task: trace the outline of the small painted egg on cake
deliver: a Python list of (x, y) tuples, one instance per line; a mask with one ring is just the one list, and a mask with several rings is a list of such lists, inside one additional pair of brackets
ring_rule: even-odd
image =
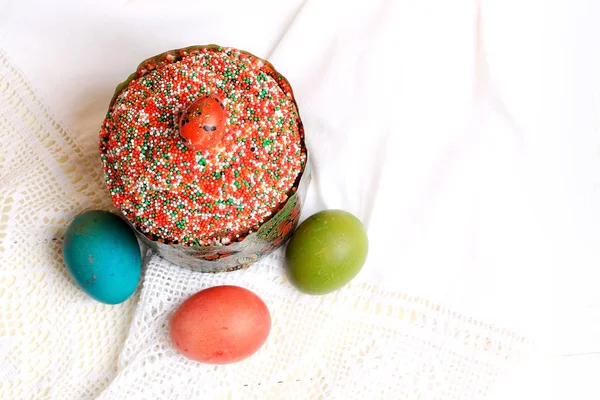
[(217, 145), (222, 138), (225, 132), (225, 113), (223, 104), (218, 98), (211, 96), (204, 96), (190, 106), (183, 114), (181, 118), (179, 128), (180, 134), (185, 141), (186, 145), (190, 147), (194, 150), (208, 150)]
[(93, 210), (77, 215), (69, 226), (64, 236), (63, 250), (64, 260), (68, 271), (80, 288), (91, 297), (100, 302), (108, 304), (116, 304), (124, 302), (134, 293), (140, 279), (142, 260), (139, 246), (134, 233), (127, 223), (115, 214), (100, 210)]

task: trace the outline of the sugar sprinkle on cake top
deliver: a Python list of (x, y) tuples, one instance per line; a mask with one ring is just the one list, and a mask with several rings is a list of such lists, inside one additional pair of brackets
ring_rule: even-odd
[[(190, 245), (208, 245), (227, 244), (257, 230), (287, 199), (306, 161), (301, 122), (289, 85), (269, 64), (247, 53), (230, 48), (205, 47), (163, 57), (159, 65), (149, 65), (139, 70), (137, 76), (124, 87), (114, 100), (103, 123), (100, 134), (101, 156), (108, 186), (113, 202), (136, 227), (153, 240)], [(180, 136), (179, 122), (186, 109), (202, 98), (216, 98), (223, 108), (225, 125), (222, 137), (213, 147), (199, 150), (193, 148)]]

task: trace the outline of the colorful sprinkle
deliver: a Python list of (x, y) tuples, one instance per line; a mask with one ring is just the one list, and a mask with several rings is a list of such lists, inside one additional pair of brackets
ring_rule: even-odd
[[(107, 184), (115, 205), (121, 209), (126, 217), (151, 239), (171, 243), (202, 245), (219, 245), (240, 239), (256, 229), (276, 212), (287, 199), (306, 161), (300, 119), (289, 87), (267, 63), (231, 48), (203, 48), (181, 55), (168, 55), (158, 64), (147, 64), (116, 98), (109, 111), (100, 132), (100, 145)], [(207, 136), (183, 129), (180, 137), (179, 124), (187, 125), (190, 118), (201, 125)], [(214, 107), (224, 112), (216, 118), (200, 120), (201, 107)], [(211, 133), (219, 133), (218, 140), (207, 139)], [(205, 103), (211, 99), (215, 102), (214, 106)]]

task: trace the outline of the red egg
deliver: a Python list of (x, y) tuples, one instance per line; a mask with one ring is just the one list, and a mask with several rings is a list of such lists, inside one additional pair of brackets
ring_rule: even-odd
[(225, 134), (225, 112), (224, 107), (221, 101), (215, 97), (210, 96), (206, 96), (199, 99), (190, 106), (183, 114), (180, 120), (179, 131), (181, 136), (185, 141), (188, 146), (195, 150), (207, 150), (217, 145)]
[(261, 298), (251, 291), (237, 286), (217, 286), (200, 291), (182, 303), (173, 316), (170, 325), (170, 334), (172, 342), (179, 352), (190, 359), (211, 364), (227, 364), (237, 362), (247, 358), (259, 350), (266, 340), (270, 332), (271, 320), (269, 310)]

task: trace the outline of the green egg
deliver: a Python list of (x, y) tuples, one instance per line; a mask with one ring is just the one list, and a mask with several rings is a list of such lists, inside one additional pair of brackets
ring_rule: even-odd
[(338, 210), (324, 210), (311, 216), (302, 223), (294, 233), (289, 242), (286, 251), (286, 270), (289, 279), (301, 292), (312, 294), (325, 294), (337, 290), (352, 280), (361, 269), (366, 259), (368, 251), (368, 239), (362, 223), (354, 216), (346, 211)]

